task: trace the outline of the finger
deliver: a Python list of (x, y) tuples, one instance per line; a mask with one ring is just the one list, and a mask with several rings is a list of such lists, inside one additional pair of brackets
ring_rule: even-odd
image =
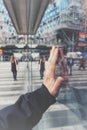
[(49, 61), (53, 64), (55, 64), (58, 59), (58, 54), (59, 48), (55, 46), (53, 46), (50, 57), (49, 56)]
[(48, 62), (45, 73), (48, 77), (48, 75), (53, 78), (54, 78), (55, 74), (56, 64), (56, 62), (58, 58), (58, 47), (53, 46), (52, 49), (50, 57), (48, 61)]
[(67, 65), (64, 58), (63, 50), (60, 49), (60, 56), (62, 60), (62, 66), (63, 74), (66, 75), (68, 74)]
[(52, 59), (54, 53), (55, 45), (54, 47), (53, 45), (51, 50), (49, 59)]
[(53, 96), (57, 96), (60, 88), (62, 85), (64, 81), (65, 80), (61, 77), (58, 77), (56, 80), (56, 81), (53, 88), (52, 94)]
[(61, 49), (59, 49), (60, 57), (61, 59), (65, 59), (64, 58), (63, 50)]
[(53, 46), (51, 52), (50, 51), (50, 55), (49, 59), (53, 59), (54, 53), (55, 53), (55, 49), (59, 47), (56, 46)]
[(53, 55), (53, 59), (52, 59), (54, 64), (56, 64), (56, 63), (58, 60), (59, 48), (57, 47), (55, 47), (55, 50)]

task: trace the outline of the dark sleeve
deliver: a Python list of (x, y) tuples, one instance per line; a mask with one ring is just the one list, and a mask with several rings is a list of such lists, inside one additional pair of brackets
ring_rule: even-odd
[(32, 127), (36, 125), (41, 118), (43, 113), (44, 113), (46, 109), (47, 110), (48, 107), (54, 103), (55, 103), (55, 98), (50, 95), (50, 94), (44, 85), (42, 85), (42, 87), (33, 92), (25, 94), (25, 95), (20, 96), (20, 97), (14, 105), (9, 106), (5, 108), (0, 111), (0, 128), (3, 128), (0, 130), (31, 130)]

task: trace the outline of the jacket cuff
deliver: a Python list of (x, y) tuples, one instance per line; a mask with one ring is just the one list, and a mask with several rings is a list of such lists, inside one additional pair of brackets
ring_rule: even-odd
[(43, 83), (42, 87), (36, 90), (32, 93), (30, 95), (32, 96), (28, 96), (31, 98), (29, 98), (29, 102), (36, 108), (34, 109), (38, 109), (36, 110), (40, 112), (40, 113), (44, 113), (48, 108), (49, 106), (56, 102), (55, 97), (54, 97), (50, 94), (48, 90)]

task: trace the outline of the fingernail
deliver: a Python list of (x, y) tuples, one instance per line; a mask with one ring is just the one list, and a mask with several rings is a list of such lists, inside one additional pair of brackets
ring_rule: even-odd
[(55, 47), (56, 48), (58, 48), (57, 44)]

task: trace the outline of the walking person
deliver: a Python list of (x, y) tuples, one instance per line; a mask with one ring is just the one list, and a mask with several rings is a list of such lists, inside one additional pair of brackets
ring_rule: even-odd
[(72, 75), (72, 71), (73, 61), (72, 55), (71, 54), (69, 58), (67, 58), (68, 71), (68, 74), (71, 75)]
[(80, 60), (79, 70), (81, 70), (82, 67), (84, 71), (85, 69), (85, 59), (82, 57)]
[(13, 78), (15, 82), (17, 79), (17, 65), (18, 63), (13, 55), (12, 55), (10, 59), (11, 65), (11, 70), (13, 74)]
[(40, 61), (40, 78), (43, 79), (45, 68), (45, 56), (42, 56), (41, 60)]

